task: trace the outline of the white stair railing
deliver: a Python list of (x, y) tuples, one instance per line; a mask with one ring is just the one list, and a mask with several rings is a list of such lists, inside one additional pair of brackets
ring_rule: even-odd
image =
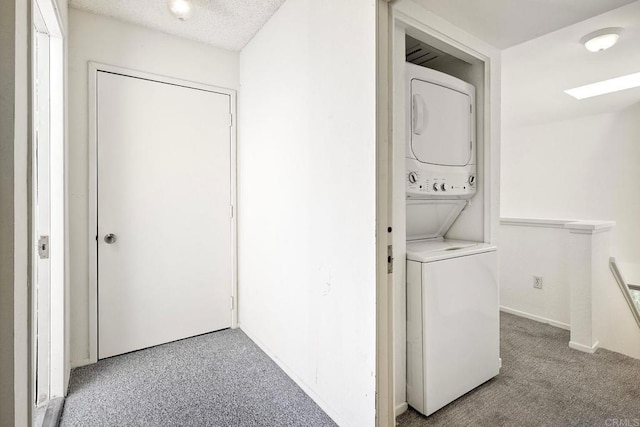
[[(634, 266), (617, 262), (615, 258), (611, 257), (609, 262), (610, 268), (630, 308), (639, 327), (640, 327), (640, 283), (636, 283), (629, 280), (629, 276), (624, 276), (621, 270), (625, 270), (632, 275), (637, 268)], [(636, 291), (639, 295), (635, 298), (634, 298)]]

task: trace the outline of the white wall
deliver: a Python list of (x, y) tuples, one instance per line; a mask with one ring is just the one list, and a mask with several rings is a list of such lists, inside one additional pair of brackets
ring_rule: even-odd
[[(501, 217), (612, 220), (617, 223), (613, 229), (611, 254), (622, 261), (640, 262), (640, 233), (636, 222), (640, 216), (640, 198), (636, 183), (640, 180), (640, 170), (637, 163), (640, 158), (640, 89), (633, 89), (577, 101), (562, 91), (567, 89), (634, 72), (640, 59), (640, 0), (503, 51), (503, 103)], [(562, 230), (524, 229), (504, 224), (501, 229), (501, 305), (553, 322), (569, 323), (568, 253), (563, 250), (567, 242)], [(638, 357), (640, 345), (637, 327), (610, 272), (606, 271), (604, 280), (594, 285), (594, 324), (601, 346)], [(593, 29), (623, 26), (625, 30), (618, 44), (609, 50), (595, 54), (587, 51), (577, 41)], [(544, 289), (532, 289), (533, 274), (544, 276)]]
[(376, 331), (375, 142), (375, 0), (339, 1), (288, 0), (240, 53), (239, 134), (239, 224), (239, 311), (241, 328), (263, 348), (335, 421), (344, 426), (373, 426), (375, 418)]
[(638, 163), (640, 156), (640, 103), (621, 111), (529, 126), (503, 129), (502, 170), (502, 217), (565, 218), (613, 220), (617, 223), (613, 233), (612, 254), (623, 261), (640, 262), (640, 234), (638, 226), (640, 215), (640, 198), (637, 184), (640, 180), (640, 170)]
[[(501, 216), (510, 217), (595, 219), (616, 221), (613, 239), (613, 254), (620, 259), (640, 263), (640, 240), (636, 220), (640, 215), (640, 199), (636, 184), (640, 176), (637, 160), (640, 156), (640, 147), (637, 143), (640, 132), (640, 88), (579, 100), (567, 95), (564, 90), (637, 71), (640, 55), (640, 0), (508, 49), (503, 52), (503, 106), (502, 195)], [(621, 26), (626, 30), (617, 45), (603, 52), (589, 53), (577, 40), (594, 29)]]
[[(618, 259), (638, 263), (640, 259), (640, 234), (637, 222), (640, 217), (640, 199), (636, 183), (640, 181), (640, 170), (637, 163), (640, 158), (640, 103), (621, 111), (535, 125), (503, 129), (502, 168), (503, 217), (554, 218), (613, 220), (617, 222), (612, 231), (611, 255)], [(570, 303), (567, 271), (569, 254), (566, 250), (567, 239), (565, 230), (503, 226), (501, 232), (501, 306), (520, 311), (531, 317), (564, 327), (568, 324)], [(602, 347), (635, 357), (640, 357), (640, 338), (635, 322), (611, 273), (607, 270), (602, 281), (594, 286), (594, 329)], [(543, 290), (533, 289), (532, 282), (534, 273), (544, 277)]]
[(59, 15), (63, 30), (66, 34), (68, 27), (68, 14), (69, 16), (68, 0), (52, 0), (56, 9), (58, 10)]
[(88, 185), (88, 82), (87, 78), (88, 60), (227, 88), (238, 88), (238, 54), (104, 17), (71, 9), (69, 16), (69, 145), (71, 285), (71, 359), (74, 366), (88, 363), (89, 352), (88, 247), (90, 239), (88, 233), (88, 210), (89, 204)]
[[(635, 319), (609, 268), (610, 231), (584, 234), (572, 234), (566, 227), (572, 227), (570, 219), (503, 218), (501, 229), (501, 246), (500, 269), (501, 289), (500, 300), (502, 310), (524, 317), (546, 323), (572, 331), (572, 339), (588, 348), (598, 341), (600, 347), (640, 359), (640, 337)], [(543, 289), (535, 289), (532, 284), (534, 275), (543, 277)], [(580, 315), (587, 308), (586, 320)], [(588, 337), (588, 342), (582, 342)]]
[[(564, 228), (564, 221), (559, 221), (555, 226), (545, 227), (534, 225), (502, 225), (500, 232), (500, 304), (506, 311), (564, 328), (569, 330), (570, 318), (570, 296), (568, 264), (568, 232)], [(533, 288), (533, 275), (543, 277), (543, 289)]]

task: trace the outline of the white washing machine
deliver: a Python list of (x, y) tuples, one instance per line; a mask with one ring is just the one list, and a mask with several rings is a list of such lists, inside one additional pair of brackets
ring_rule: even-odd
[(475, 100), (475, 90), (472, 85), (442, 73), (407, 63), (407, 88), (410, 116), (407, 121), (408, 135), (406, 154), (407, 234), (407, 400), (409, 405), (425, 415), (429, 415), (498, 374), (500, 366), (499, 351), (499, 309), (496, 246), (487, 243), (447, 240), (444, 236), (476, 193)]
[(429, 415), (495, 376), (499, 373), (499, 319), (498, 290), (496, 272), (497, 258), (496, 247), (488, 244), (459, 241), (434, 240), (407, 243), (407, 400), (409, 405), (425, 415)]

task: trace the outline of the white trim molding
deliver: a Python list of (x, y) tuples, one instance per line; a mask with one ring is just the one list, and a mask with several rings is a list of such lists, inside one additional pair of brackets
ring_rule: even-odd
[(551, 319), (536, 315), (532, 314), (519, 310), (500, 305), (500, 310), (503, 312), (521, 317), (543, 323), (566, 330), (570, 330), (571, 329), (569, 324)]
[(500, 221), (500, 225), (528, 227), (559, 228), (567, 229), (574, 233), (591, 234), (608, 230), (612, 228), (616, 225), (615, 221), (597, 220), (562, 219), (543, 218), (523, 217), (501, 217)]
[(533, 227), (556, 228), (565, 228), (565, 225), (572, 222), (576, 220), (559, 219), (531, 218), (501, 217), (500, 222), (501, 225), (518, 226)]
[(614, 221), (597, 221), (578, 221), (565, 224), (565, 228), (568, 229), (571, 233), (578, 234), (594, 234), (611, 230), (617, 223)]
[(279, 358), (270, 349), (267, 345), (257, 338), (257, 336), (238, 323), (238, 327), (245, 334), (274, 362), (318, 405), (331, 419), (339, 425), (347, 427), (350, 425), (341, 417), (339, 413), (335, 410), (320, 396), (299, 376), (291, 369)]
[(576, 350), (592, 354), (593, 353), (597, 350), (599, 346), (599, 342), (597, 341), (591, 346), (584, 345), (573, 341), (569, 341), (569, 347)]
[(396, 418), (408, 410), (408, 403), (406, 402), (402, 402), (402, 403), (396, 406), (395, 409), (394, 414)]
[(74, 368), (83, 366), (91, 364), (96, 362), (93, 361), (89, 358), (84, 358), (72, 361), (71, 362), (70, 366), (72, 369)]

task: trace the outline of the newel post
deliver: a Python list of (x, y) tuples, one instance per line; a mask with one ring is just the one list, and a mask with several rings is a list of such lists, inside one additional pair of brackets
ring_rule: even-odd
[(594, 329), (593, 309), (594, 303), (593, 299), (594, 291), (597, 281), (602, 279), (607, 273), (610, 254), (611, 232), (615, 225), (615, 221), (578, 221), (565, 224), (565, 228), (569, 230), (569, 245), (568, 264), (570, 295), (570, 320), (571, 330), (569, 346), (574, 349), (586, 352), (593, 353), (598, 347), (598, 341)]

